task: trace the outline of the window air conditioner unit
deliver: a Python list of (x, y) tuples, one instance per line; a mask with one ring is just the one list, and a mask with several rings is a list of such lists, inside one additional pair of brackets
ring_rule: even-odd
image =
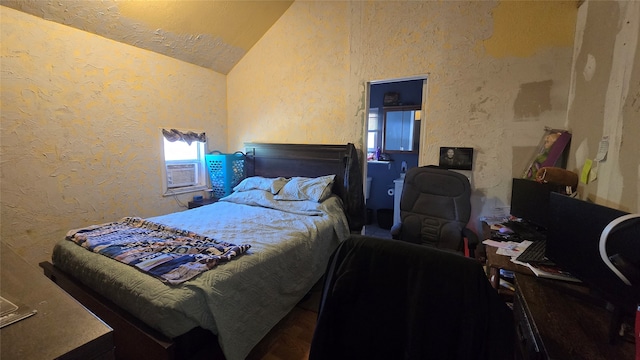
[(167, 188), (173, 188), (197, 185), (198, 183), (198, 164), (194, 163), (190, 163), (188, 164), (171, 164), (166, 166), (167, 180)]

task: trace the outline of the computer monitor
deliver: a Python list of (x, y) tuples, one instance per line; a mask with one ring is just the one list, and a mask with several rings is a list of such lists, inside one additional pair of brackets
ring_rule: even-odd
[(519, 178), (513, 178), (512, 187), (510, 214), (515, 217), (520, 218), (531, 224), (543, 229), (547, 229), (549, 214), (549, 196), (555, 187), (549, 184), (541, 183), (531, 180)]
[[(634, 305), (640, 303), (640, 283), (636, 283), (631, 286), (624, 283), (603, 261), (600, 255), (599, 245), (602, 232), (611, 221), (627, 213), (619, 210), (552, 192), (549, 203), (549, 222), (545, 254), (548, 258), (562, 268), (581, 280), (591, 289), (592, 293), (604, 300), (627, 309), (635, 310)], [(621, 254), (629, 261), (634, 268), (640, 266), (640, 219), (632, 219), (620, 224), (610, 233), (606, 245), (608, 255)]]

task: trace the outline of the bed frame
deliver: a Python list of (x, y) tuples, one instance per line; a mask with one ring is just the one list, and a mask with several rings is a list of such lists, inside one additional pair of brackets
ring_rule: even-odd
[[(359, 162), (358, 153), (353, 144), (336, 145), (283, 144), (245, 143), (246, 156), (245, 165), (247, 176), (282, 177), (302, 176), (313, 177), (336, 174), (333, 190), (342, 199), (350, 228), (353, 233), (360, 233), (364, 223), (364, 197), (362, 179), (362, 169)], [(200, 358), (201, 354), (206, 354), (206, 359), (225, 359), (214, 334), (201, 328), (196, 328), (176, 338), (170, 339), (145, 324), (104, 297), (86, 286), (72, 276), (58, 269), (50, 262), (43, 262), (39, 264), (44, 269), (44, 274), (100, 318), (113, 328), (116, 359), (157, 359), (164, 360)], [(206, 344), (206, 348), (202, 348), (202, 344)]]
[(364, 224), (365, 216), (363, 184), (362, 179), (363, 175), (356, 148), (353, 144), (339, 145), (280, 144), (246, 143), (245, 147), (247, 158), (247, 176), (259, 175), (266, 177), (275, 177), (280, 176), (287, 177), (298, 176), (315, 177), (332, 174), (336, 175), (333, 187), (333, 192), (341, 197), (349, 223), (351, 232), (360, 232)]

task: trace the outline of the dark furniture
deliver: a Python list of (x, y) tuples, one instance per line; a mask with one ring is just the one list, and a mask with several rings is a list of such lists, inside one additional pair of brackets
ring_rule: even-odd
[[(400, 222), (392, 227), (391, 232), (393, 238), (413, 243), (461, 252), (468, 248), (470, 257), (474, 257), (474, 251), (478, 243), (478, 238), (476, 234), (466, 227), (471, 213), (471, 205), (470, 200), (471, 190), (469, 181), (467, 177), (457, 172), (431, 166), (410, 168), (405, 177), (400, 203)], [(465, 238), (467, 243), (465, 248)]]
[[(341, 197), (351, 230), (359, 233), (364, 223), (364, 198), (361, 168), (359, 164), (359, 155), (353, 144), (338, 145), (269, 144), (245, 143), (247, 158), (247, 176), (258, 175), (265, 177), (285, 177), (300, 176), (315, 177), (330, 174), (336, 175), (332, 191)], [(223, 356), (216, 339), (211, 333), (200, 328), (195, 328), (190, 332), (174, 338), (167, 338), (107, 299), (80, 282), (71, 275), (62, 271), (49, 262), (44, 262), (40, 264), (51, 279), (113, 327), (116, 340), (116, 354), (119, 359), (181, 359), (191, 357), (196, 350), (206, 351), (207, 357), (220, 360)], [(203, 344), (207, 345), (205, 349), (199, 349)]]
[(0, 329), (0, 337), (2, 341), (0, 348), (0, 359), (114, 359), (114, 345), (112, 329), (36, 270), (37, 268), (28, 264), (6, 244), (1, 243), (1, 295), (9, 301), (17, 305), (20, 311), (26, 307), (37, 311), (36, 314)]
[(510, 310), (490, 285), (480, 264), (475, 260), (456, 253), (415, 244), (353, 234), (335, 250), (327, 267), (317, 323), (310, 350), (309, 359), (485, 359), (489, 360), (512, 359), (514, 352), (513, 318)]
[(528, 267), (511, 262), (510, 257), (497, 254), (497, 247), (485, 246), (486, 251), (487, 261), (486, 263), (487, 267), (487, 274), (494, 288), (499, 289), (500, 271), (501, 269), (530, 275), (534, 274)]
[(202, 343), (206, 344), (206, 351), (210, 354), (212, 359), (223, 359), (222, 353), (214, 335), (204, 329), (198, 328), (177, 338), (171, 339), (156, 331), (110, 301), (83, 284), (68, 274), (59, 270), (52, 264), (48, 262), (38, 264), (43, 268), (44, 274), (48, 277), (57, 285), (114, 329), (113, 336), (113, 341), (117, 346), (116, 359), (142, 359), (146, 358), (160, 360), (187, 358), (201, 350)]
[(219, 200), (216, 198), (212, 198), (208, 199), (204, 199), (196, 201), (195, 200), (191, 201), (188, 202), (188, 209), (191, 209), (199, 207), (204, 205), (208, 205), (214, 203)]
[(518, 340), (517, 359), (609, 359), (630, 360), (634, 359), (634, 345), (621, 339), (613, 343), (609, 342), (609, 331), (612, 314), (600, 304), (592, 302), (582, 286), (557, 280), (540, 279), (533, 276), (517, 273), (515, 277), (516, 281), (516, 291), (514, 305), (514, 317)]
[(247, 175), (260, 175), (266, 177), (290, 177), (297, 176), (316, 177), (331, 174), (336, 175), (333, 187), (333, 192), (341, 197), (351, 232), (360, 232), (364, 226), (365, 215), (362, 166), (359, 159), (363, 158), (353, 144), (340, 145), (320, 144), (280, 144), (246, 143), (245, 146), (247, 158)]

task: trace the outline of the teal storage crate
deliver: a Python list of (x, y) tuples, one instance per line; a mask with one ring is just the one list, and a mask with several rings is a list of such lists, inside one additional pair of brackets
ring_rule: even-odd
[(231, 154), (225, 154), (218, 151), (205, 155), (205, 160), (209, 174), (214, 197), (219, 198), (226, 196), (232, 193), (234, 187), (240, 183), (245, 177), (245, 154), (238, 152)]

